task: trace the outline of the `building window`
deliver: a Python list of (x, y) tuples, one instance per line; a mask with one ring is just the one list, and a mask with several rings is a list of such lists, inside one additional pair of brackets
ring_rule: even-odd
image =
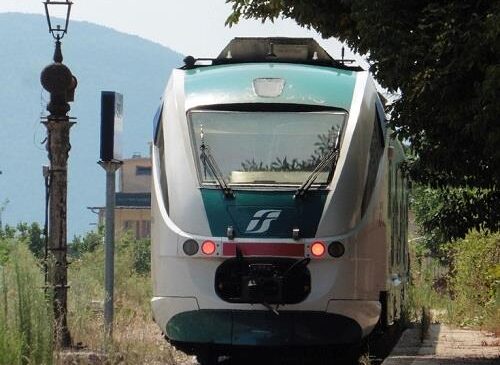
[(150, 237), (151, 227), (151, 222), (148, 220), (144, 220), (142, 221), (141, 222), (141, 226), (140, 239), (148, 238)]
[(150, 166), (136, 166), (136, 174), (137, 176), (142, 175), (147, 176), (151, 176), (151, 171), (152, 171)]
[(123, 229), (126, 233), (126, 231), (135, 230), (135, 221), (131, 220), (126, 220), (123, 225)]

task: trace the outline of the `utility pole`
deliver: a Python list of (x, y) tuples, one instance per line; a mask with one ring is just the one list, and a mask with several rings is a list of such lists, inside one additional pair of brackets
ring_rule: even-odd
[[(45, 4), (50, 31), (56, 41), (53, 63), (45, 67), (40, 78), (42, 86), (50, 93), (50, 101), (47, 108), (50, 114), (41, 121), (47, 129), (47, 148), (50, 164), (48, 173), (49, 187), (49, 211), (47, 259), (48, 272), (47, 279), (48, 292), (53, 298), (53, 307), (55, 322), (54, 334), (56, 347), (62, 348), (71, 346), (71, 337), (67, 323), (67, 266), (67, 164), (70, 147), (70, 129), (74, 123), (67, 114), (70, 109), (68, 102), (73, 101), (74, 91), (78, 83), (67, 66), (62, 64), (61, 39), (66, 33), (71, 5), (69, 1), (60, 1), (56, 2), (47, 0)], [(67, 6), (67, 16), (64, 28), (59, 25), (55, 28), (52, 27), (49, 11), (51, 5)]]

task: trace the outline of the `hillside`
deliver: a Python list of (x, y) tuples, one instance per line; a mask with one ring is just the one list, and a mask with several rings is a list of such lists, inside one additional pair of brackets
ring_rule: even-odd
[[(181, 65), (182, 55), (160, 45), (137, 37), (85, 22), (71, 21), (68, 35), (63, 40), (62, 46), (64, 63), (68, 65), (79, 82), (70, 116), (77, 118), (77, 124), (72, 128), (69, 175), (69, 194), (68, 201), (69, 237), (85, 232), (92, 228), (88, 225), (96, 222), (96, 216), (85, 207), (103, 205), (105, 194), (105, 173), (97, 164), (99, 152), (100, 94), (103, 89), (121, 92), (124, 96), (124, 124), (123, 147), (125, 157), (137, 152), (144, 155), (148, 153), (148, 144), (152, 131), (152, 118), (172, 68)], [(0, 19), (0, 139), (0, 204), (8, 199), (9, 203), (2, 215), (2, 223), (15, 224), (20, 221), (43, 221), (44, 190), (41, 165), (48, 163), (45, 148), (41, 143), (45, 137), (45, 127), (40, 124), (40, 115), (46, 115), (45, 106), (49, 97), (42, 89), (39, 79), (41, 70), (51, 62), (54, 46), (43, 16), (13, 13), (2, 13)]]

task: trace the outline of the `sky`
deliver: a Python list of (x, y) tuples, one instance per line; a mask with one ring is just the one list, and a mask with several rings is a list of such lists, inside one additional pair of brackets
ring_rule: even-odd
[[(119, 31), (138, 36), (159, 43), (185, 55), (192, 55), (196, 57), (216, 57), (228, 42), (235, 37), (252, 36), (263, 36), (310, 37), (314, 38), (335, 58), (340, 58), (342, 44), (334, 39), (323, 40), (318, 33), (299, 27), (293, 20), (278, 20), (273, 23), (269, 22), (263, 24), (257, 20), (241, 20), (239, 24), (230, 28), (223, 25), (232, 7), (223, 0), (73, 0), (71, 19), (87, 21), (112, 28)], [(41, 0), (0, 0), (0, 12), (18, 12), (44, 14), (44, 7)], [(366, 64), (361, 57), (353, 55), (346, 49), (346, 58), (357, 58), (359, 66), (366, 67)], [(70, 42), (71, 36), (71, 23), (65, 40)]]
[[(335, 58), (340, 58), (342, 45), (335, 39), (324, 40), (318, 33), (299, 27), (293, 20), (278, 20), (273, 23), (269, 22), (263, 24), (257, 20), (241, 20), (239, 24), (229, 28), (224, 25), (226, 19), (231, 12), (231, 6), (222, 0), (73, 0), (73, 4), (68, 32), (64, 40), (65, 44), (71, 43), (71, 20), (86, 21), (111, 28), (118, 31), (138, 36), (160, 44), (185, 55), (191, 55), (198, 58), (209, 57), (216, 57), (225, 46), (235, 37), (271, 37), (275, 36), (294, 37), (312, 37)], [(0, 13), (14, 12), (21, 13), (44, 14), (43, 0), (0, 0)], [(360, 66), (366, 69), (368, 64), (361, 57), (354, 55), (346, 48), (346, 58), (355, 58)], [(51, 39), (47, 28), (47, 40)]]

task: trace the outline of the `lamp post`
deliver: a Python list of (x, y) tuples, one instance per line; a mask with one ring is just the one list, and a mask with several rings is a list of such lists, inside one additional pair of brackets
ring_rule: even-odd
[[(67, 32), (70, 13), (72, 3), (68, 1), (54, 1), (48, 0), (44, 2), (49, 30), (55, 40), (55, 50), (52, 63), (44, 68), (41, 74), (41, 84), (50, 94), (50, 101), (46, 108), (50, 114), (41, 122), (47, 127), (47, 148), (50, 164), (48, 177), (49, 183), (49, 214), (47, 256), (46, 262), (48, 275), (46, 284), (53, 299), (53, 307), (55, 322), (54, 334), (55, 338), (55, 345), (60, 348), (69, 347), (71, 343), (71, 338), (67, 323), (67, 243), (67, 161), (70, 148), (69, 133), (71, 127), (74, 123), (67, 114), (70, 109), (68, 102), (73, 101), (74, 93), (77, 83), (69, 68), (62, 64), (61, 40)], [(58, 10), (65, 10), (65, 19), (54, 18), (54, 13)]]

